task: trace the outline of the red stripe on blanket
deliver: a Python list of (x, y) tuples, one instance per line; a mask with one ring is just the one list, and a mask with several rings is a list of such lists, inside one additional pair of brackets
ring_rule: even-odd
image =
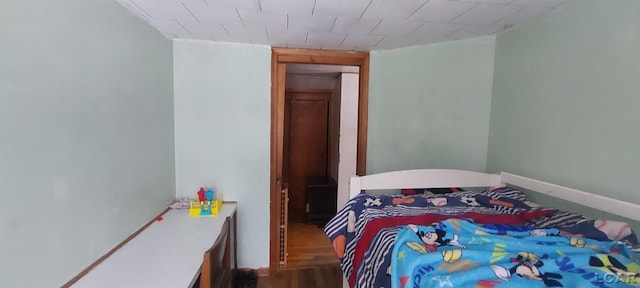
[(414, 216), (405, 216), (387, 217), (374, 219), (365, 225), (364, 232), (356, 245), (352, 269), (353, 269), (348, 280), (351, 287), (355, 287), (356, 275), (359, 267), (363, 260), (365, 252), (367, 251), (374, 238), (381, 229), (385, 228), (410, 224), (421, 225), (430, 225), (433, 223), (450, 219), (471, 219), (478, 224), (503, 224), (520, 225), (525, 224), (535, 219), (551, 216), (555, 210), (541, 210), (525, 211), (518, 214), (486, 214), (473, 212), (456, 215), (429, 214)]

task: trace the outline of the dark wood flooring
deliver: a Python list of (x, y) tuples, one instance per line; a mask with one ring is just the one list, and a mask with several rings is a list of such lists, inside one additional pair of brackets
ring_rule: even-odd
[(289, 222), (287, 230), (287, 252), (288, 254), (286, 266), (281, 271), (265, 276), (258, 277), (258, 288), (341, 288), (343, 276), (339, 266), (339, 260), (328, 237), (324, 233), (322, 228), (314, 224), (310, 224)]
[(339, 260), (329, 239), (320, 227), (314, 224), (294, 223), (288, 223), (287, 253), (288, 255), (285, 267), (289, 268), (304, 267), (314, 267), (319, 265), (334, 264), (338, 264)]
[(343, 276), (338, 264), (334, 264), (332, 265), (319, 265), (315, 267), (303, 268), (289, 268), (268, 276), (258, 277), (258, 287), (261, 288), (341, 288)]

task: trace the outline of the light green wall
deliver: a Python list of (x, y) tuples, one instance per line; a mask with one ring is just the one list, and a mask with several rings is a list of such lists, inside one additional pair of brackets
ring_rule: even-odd
[(640, 112), (640, 1), (632, 0), (601, 1), (590, 0), (563, 9), (540, 21), (504, 32), (497, 37), (495, 70), (487, 167), (490, 172), (505, 171), (631, 202), (640, 203), (637, 179), (640, 174)]
[(408, 48), (378, 52), (371, 52), (370, 59), (369, 122), (368, 131), (367, 174), (395, 170), (421, 168), (451, 168), (484, 171), (486, 163), (489, 125), (489, 114), (492, 90), (495, 39), (488, 37), (447, 43), (414, 48)]
[(58, 287), (69, 280), (164, 209), (174, 197), (172, 50), (171, 42), (112, 0), (68, 0), (50, 1), (21, 0), (0, 2), (0, 151), (0, 287)]
[(178, 197), (194, 197), (200, 186), (213, 186), (216, 192), (221, 192), (225, 200), (237, 200), (239, 204), (238, 211), (238, 257), (240, 267), (267, 267), (269, 263), (269, 196), (270, 156), (270, 79), (271, 51), (269, 47), (240, 44), (224, 44), (190, 41), (174, 41), (176, 181), (176, 193)]

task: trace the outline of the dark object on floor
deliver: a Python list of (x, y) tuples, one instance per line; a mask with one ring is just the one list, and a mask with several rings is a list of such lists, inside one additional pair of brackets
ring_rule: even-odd
[(233, 272), (232, 281), (232, 288), (256, 288), (257, 286), (258, 277), (255, 271), (253, 270), (238, 269)]
[(336, 208), (337, 194), (337, 183), (332, 177), (321, 176), (317, 177), (309, 177), (306, 179), (305, 200), (307, 206), (305, 223), (314, 223), (321, 227), (323, 227), (337, 212)]

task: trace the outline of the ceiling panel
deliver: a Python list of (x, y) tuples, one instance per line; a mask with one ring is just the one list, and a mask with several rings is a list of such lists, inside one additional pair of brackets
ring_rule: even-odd
[(344, 33), (321, 33), (309, 32), (307, 36), (307, 43), (315, 43), (331, 45), (332, 46), (339, 45), (344, 41), (348, 34)]
[[(427, 39), (429, 43), (437, 42), (437, 40), (441, 40), (452, 33), (465, 27), (466, 25), (462, 24), (444, 23), (435, 23), (427, 22), (426, 24), (418, 28), (414, 33), (422, 36), (422, 37)], [(424, 41), (420, 43), (425, 43)]]
[(383, 19), (373, 18), (350, 18), (338, 17), (332, 28), (331, 32), (342, 33), (356, 34), (363, 35), (368, 35)]
[(390, 49), (492, 35), (508, 28), (539, 19), (556, 9), (572, 5), (581, 0), (114, 0), (154, 27), (169, 39), (190, 39), (270, 45), (280, 47), (289, 47), (368, 51)]
[(445, 39), (457, 40), (485, 36), (493, 34), (497, 31), (503, 28), (499, 26), (487, 25), (464, 25), (466, 26), (446, 36)]
[(527, 7), (498, 21), (499, 22), (494, 23), (501, 26), (505, 26), (509, 27), (513, 25), (522, 23), (530, 21), (534, 19), (543, 17), (544, 15), (548, 13), (552, 10), (551, 8), (533, 7)]
[(208, 1), (206, 0), (158, 0), (156, 1), (165, 2), (178, 2), (189, 5), (192, 4), (196, 4), (205, 3)]
[(137, 5), (132, 2), (128, 0), (116, 0), (117, 2), (126, 8), (135, 15), (144, 20), (149, 21), (149, 20), (152, 16), (138, 7)]
[(416, 20), (436, 22), (441, 22), (445, 23), (459, 17), (480, 4), (472, 2), (464, 2), (444, 0), (431, 0), (409, 17), (410, 20)]
[(361, 47), (375, 47), (376, 44), (382, 41), (386, 37), (383, 35), (367, 35), (353, 34), (349, 34), (342, 43), (342, 46), (347, 47), (354, 47), (358, 45)]
[(151, 19), (149, 23), (160, 31), (165, 35), (169, 36), (173, 38), (189, 38), (190, 32), (185, 29), (177, 20), (173, 19)]
[(542, 7), (551, 8), (560, 6), (566, 2), (570, 2), (567, 0), (515, 0), (509, 4), (512, 5), (521, 6)]
[(269, 42), (267, 35), (266, 29), (259, 27), (246, 27), (242, 25), (234, 26), (224, 25), (224, 29), (229, 33), (231, 39), (239, 40), (245, 43), (249, 42), (253, 44), (268, 44)]
[(188, 21), (195, 21), (195, 19), (182, 2), (175, 1), (145, 0), (129, 0), (136, 6), (150, 16), (155, 19), (174, 19)]
[(374, 30), (372, 30), (370, 34), (378, 35), (401, 36), (409, 35), (412, 32), (424, 24), (424, 22), (414, 21), (410, 21), (390, 19), (385, 19), (379, 23)]
[[(260, 6), (263, 12), (264, 11), (304, 15), (311, 15), (314, 7), (315, 0), (259, 0)], [(226, 0), (229, 1), (236, 1), (234, 0)]]
[(280, 31), (276, 33), (272, 32), (271, 30), (267, 29), (267, 36), (269, 40), (269, 44), (273, 45), (277, 47), (287, 47), (287, 43), (295, 43), (304, 44), (306, 40), (307, 36), (307, 32), (299, 32), (283, 31), (285, 32)]
[(336, 16), (322, 16), (316, 15), (308, 16), (296, 15), (290, 14), (288, 18), (288, 31), (312, 32), (323, 33), (328, 33), (331, 29), (333, 25), (336, 20)]
[(325, 50), (336, 50), (349, 51), (353, 50), (353, 45), (352, 47), (348, 47), (341, 45), (336, 45), (324, 43), (323, 44), (320, 48), (320, 49)]
[(183, 21), (179, 22), (184, 26), (184, 28), (190, 32), (190, 34), (197, 35), (200, 40), (208, 36), (210, 38), (215, 39), (215, 41), (229, 42), (232, 38), (225, 29), (223, 25), (219, 24), (211, 23), (189, 22)]
[(322, 45), (317, 43), (304, 43), (288, 42), (286, 46), (282, 46), (285, 47), (290, 48), (309, 49), (320, 49)]
[(260, 4), (258, 0), (235, 0), (231, 1), (227, 0), (192, 0), (195, 1), (203, 2), (210, 6), (217, 7), (225, 8), (242, 9), (256, 11), (260, 11)]
[(453, 22), (463, 24), (471, 24), (488, 25), (496, 22), (503, 18), (515, 13), (525, 8), (522, 7), (508, 5), (486, 4), (480, 4), (461, 16), (453, 20)]
[(414, 12), (424, 4), (425, 4), (427, 0), (373, 0), (364, 13), (362, 17), (366, 18), (370, 18), (399, 19), (406, 19)]
[(406, 36), (387, 36), (375, 46), (378, 49), (392, 49), (411, 46), (422, 38), (420, 35), (410, 35)]
[(207, 23), (213, 23), (233, 25), (243, 25), (240, 18), (239, 14), (237, 10), (233, 8), (226, 8), (211, 6), (203, 3), (201, 4), (197, 4), (185, 5), (198, 22)]
[[(462, 2), (480, 3), (499, 4), (509, 4), (514, 0), (456, 0)], [(535, 1), (537, 0), (532, 0)]]
[(361, 17), (364, 11), (369, 5), (371, 2), (371, 0), (324, 0), (320, 1), (316, 1), (315, 6), (313, 10), (313, 15), (336, 16), (359, 18)]
[(245, 26), (249, 27), (262, 28), (266, 28), (272, 31), (287, 31), (287, 14), (280, 13), (268, 12), (264, 11), (258, 12), (247, 10), (238, 9), (241, 21)]

